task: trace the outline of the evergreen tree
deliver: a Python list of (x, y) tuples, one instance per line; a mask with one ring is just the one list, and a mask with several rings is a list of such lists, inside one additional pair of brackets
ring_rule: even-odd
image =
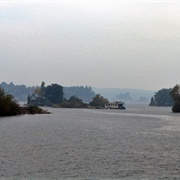
[(156, 104), (153, 96), (151, 99), (151, 101), (149, 105), (150, 106), (156, 106)]

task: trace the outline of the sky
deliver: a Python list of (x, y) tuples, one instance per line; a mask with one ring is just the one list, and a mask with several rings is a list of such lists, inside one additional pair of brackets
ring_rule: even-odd
[(43, 80), (47, 85), (55, 83), (65, 86), (90, 86), (100, 88), (130, 88), (137, 89), (156, 90), (173, 87), (180, 82), (180, 6), (180, 2), (176, 1), (112, 1), (35, 1), (0, 1), (0, 82), (4, 81), (8, 83), (23, 84), (30, 86), (40, 85)]

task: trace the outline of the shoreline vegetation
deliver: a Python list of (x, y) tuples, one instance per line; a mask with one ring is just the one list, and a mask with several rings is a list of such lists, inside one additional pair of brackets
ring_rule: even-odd
[(43, 110), (42, 108), (35, 106), (22, 107), (18, 105), (17, 106), (16, 110), (15, 108), (9, 108), (9, 111), (6, 112), (5, 110), (4, 112), (0, 106), (0, 117), (5, 116), (15, 116), (19, 115), (32, 114), (30, 115), (39, 114), (52, 114), (47, 110)]
[(1, 104), (0, 107), (0, 117), (11, 116), (23, 115), (28, 114), (34, 115), (35, 114), (50, 114), (50, 112), (46, 110), (44, 110), (41, 108), (36, 106), (32, 106), (22, 107), (17, 104), (16, 108), (11, 108), (13, 107), (8, 108), (8, 111), (5, 110), (1, 108)]
[[(93, 97), (91, 102), (86, 103), (81, 99), (75, 96), (71, 96), (68, 100), (63, 97), (63, 87), (57, 84), (52, 84), (46, 87), (44, 82), (42, 82), (41, 86), (36, 88), (34, 92), (31, 96), (29, 95), (28, 94), (27, 100), (27, 104), (24, 106), (20, 106), (11, 94), (6, 94), (4, 90), (0, 86), (0, 116), (10, 116), (28, 114), (49, 114), (51, 113), (46, 110), (40, 108), (41, 106), (45, 107), (64, 108), (74, 108), (97, 109), (104, 109), (105, 105), (109, 103), (108, 99), (105, 98), (99, 94), (97, 94), (94, 98)], [(157, 92), (151, 100), (150, 106), (167, 105), (165, 106), (171, 105), (172, 107), (172, 111), (175, 112), (180, 112), (180, 86), (176, 85), (174, 88), (170, 89), (163, 89)]]
[(14, 99), (12, 95), (8, 94), (7, 95), (1, 87), (0, 90), (0, 116), (13, 116), (27, 114), (51, 114), (48, 111), (44, 110), (37, 106), (29, 105), (28, 105), (25, 107), (20, 106)]
[(49, 114), (51, 113), (47, 110), (44, 110), (41, 108), (37, 106), (30, 106), (26, 107), (20, 107), (21, 113), (22, 114)]
[(74, 96), (70, 97), (70, 99), (69, 100), (63, 99), (63, 87), (57, 84), (53, 84), (47, 87), (44, 86), (45, 83), (42, 83), (41, 88), (36, 89), (36, 96), (34, 93), (31, 97), (30, 94), (27, 99), (27, 104), (24, 106), (20, 106), (16, 101), (12, 95), (8, 94), (5, 93), (4, 89), (0, 88), (0, 116), (11, 116), (27, 114), (49, 114), (51, 113), (46, 110), (44, 110), (38, 106), (48, 107), (61, 108), (80, 108), (93, 109), (97, 108), (98, 109), (102, 109), (109, 101), (105, 98), (99, 94), (98, 94), (93, 98), (91, 102), (87, 103), (85, 103), (80, 99)]

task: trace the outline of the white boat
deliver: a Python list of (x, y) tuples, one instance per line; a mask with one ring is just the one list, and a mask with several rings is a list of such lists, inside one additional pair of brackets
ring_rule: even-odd
[(105, 105), (105, 109), (126, 109), (125, 104), (124, 106), (124, 102), (120, 101), (116, 101), (114, 102), (110, 102), (110, 103)]

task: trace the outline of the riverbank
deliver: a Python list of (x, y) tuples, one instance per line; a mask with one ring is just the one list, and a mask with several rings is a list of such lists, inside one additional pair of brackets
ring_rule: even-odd
[(25, 107), (20, 107), (20, 110), (21, 114), (50, 114), (50, 112), (48, 112), (48, 111), (41, 108), (37, 106), (29, 106)]
[(4, 111), (0, 109), (0, 117), (13, 116), (21, 115), (30, 114), (50, 114), (50, 112), (48, 112), (48, 111), (41, 108), (37, 106), (25, 106), (27, 107), (19, 106), (17, 103), (17, 105), (12, 107), (11, 105), (9, 108), (5, 108), (8, 110), (6, 111)]

